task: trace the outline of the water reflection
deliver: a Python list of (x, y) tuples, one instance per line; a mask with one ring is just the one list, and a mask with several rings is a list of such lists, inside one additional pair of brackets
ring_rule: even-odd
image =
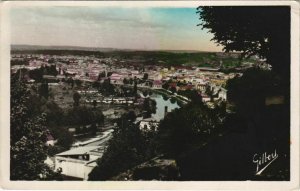
[(174, 100), (164, 98), (163, 96), (159, 94), (153, 93), (154, 94), (150, 95), (150, 98), (156, 101), (157, 105), (156, 106), (156, 113), (151, 115), (153, 116), (152, 117), (158, 120), (160, 120), (164, 118), (165, 108), (166, 105), (168, 108), (168, 112), (172, 111), (173, 109), (180, 108), (175, 98), (175, 102)]

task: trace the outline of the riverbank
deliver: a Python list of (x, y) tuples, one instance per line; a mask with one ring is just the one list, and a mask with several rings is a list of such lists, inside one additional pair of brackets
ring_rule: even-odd
[[(190, 100), (186, 97), (181, 95), (175, 94), (174, 95), (171, 91), (161, 88), (153, 88), (146, 86), (139, 86), (138, 84), (137, 89), (140, 90), (149, 90), (155, 93), (161, 94), (170, 98), (175, 98), (177, 102), (179, 102), (180, 106), (182, 104), (187, 104), (189, 101)], [(133, 88), (133, 85), (124, 85), (124, 87), (128, 87)]]
[(152, 89), (153, 92), (157, 93), (162, 94), (170, 98), (175, 98), (178, 103), (181, 104), (185, 104), (189, 103), (189, 99), (183, 96), (176, 94), (174, 94), (170, 91), (163, 89)]

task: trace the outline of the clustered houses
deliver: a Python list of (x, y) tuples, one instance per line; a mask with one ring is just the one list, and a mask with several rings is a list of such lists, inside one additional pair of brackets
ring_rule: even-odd
[[(236, 76), (236, 73), (225, 74), (220, 72), (216, 69), (207, 68), (193, 67), (194, 68), (188, 67), (179, 67), (177, 68), (172, 68), (169, 70), (164, 69), (162, 73), (163, 74), (162, 81), (164, 82), (168, 82), (168, 89), (174, 88), (177, 91), (196, 90), (200, 93), (204, 102), (207, 102), (211, 100), (210, 96), (214, 96), (212, 100), (218, 100), (227, 101), (227, 90), (225, 89), (226, 81)], [(207, 91), (208, 87), (212, 93), (212, 95), (207, 95)]]
[[(134, 64), (132, 65), (122, 65), (125, 61), (109, 58), (97, 58), (93, 56), (64, 56), (32, 54), (12, 54), (12, 60), (22, 60), (26, 59), (29, 63), (26, 65), (12, 65), (12, 72), (16, 72), (19, 68), (24, 68), (31, 70), (44, 66), (55, 65), (58, 72), (58, 76), (54, 77), (60, 81), (64, 78), (71, 78), (85, 82), (103, 81), (109, 78), (111, 83), (117, 85), (123, 85), (125, 81), (136, 79), (139, 79), (138, 86), (156, 89), (162, 89), (164, 84), (168, 83), (169, 90), (172, 88), (177, 91), (196, 90), (200, 93), (204, 102), (210, 101), (210, 95), (206, 95), (208, 87), (213, 93), (213, 100), (221, 100), (226, 101), (227, 99), (225, 85), (227, 80), (235, 77), (236, 73), (225, 74), (221, 72), (220, 73), (218, 68), (196, 67), (192, 67), (180, 66), (167, 68), (159, 65), (139, 66)], [(250, 66), (249, 62), (243, 65)], [(147, 74), (146, 80), (144, 74)], [(44, 76), (50, 78), (52, 76)], [(127, 84), (132, 86), (132, 83)]]

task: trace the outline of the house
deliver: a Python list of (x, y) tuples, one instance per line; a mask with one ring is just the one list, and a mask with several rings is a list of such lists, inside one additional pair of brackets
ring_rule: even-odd
[(206, 84), (199, 83), (198, 85), (197, 83), (196, 89), (202, 91), (200, 92), (205, 92), (206, 90)]
[(113, 73), (110, 77), (110, 78), (112, 81), (115, 80), (122, 80), (123, 77), (124, 76), (117, 73)]
[(210, 88), (214, 97), (215, 100), (219, 100), (220, 99), (224, 101), (227, 101), (227, 90), (224, 88), (215, 84), (210, 84)]
[(56, 80), (57, 79), (56, 76), (52, 75), (43, 75), (43, 79), (52, 80)]
[(46, 145), (49, 146), (54, 146), (57, 141), (57, 139), (56, 141), (48, 130), (47, 132), (46, 135), (47, 133), (46, 138)]
[(155, 80), (153, 83), (153, 88), (157, 89), (161, 89), (162, 87), (162, 81), (158, 80)]
[(111, 82), (112, 84), (116, 84), (120, 85), (124, 84), (123, 81), (124, 78), (123, 75), (117, 73), (113, 73), (110, 77)]
[(105, 148), (104, 146), (82, 146), (84, 147), (80, 147), (74, 148), (69, 150), (55, 155), (55, 171), (60, 169), (62, 174), (68, 177), (78, 178), (80, 179), (87, 180), (88, 178), (89, 173), (97, 166), (97, 159), (101, 158), (104, 152)]
[(188, 85), (181, 86), (180, 85), (179, 90), (183, 91), (190, 90), (191, 90), (195, 87), (191, 84), (186, 84)]
[(202, 94), (202, 101), (205, 103), (210, 101), (211, 99), (208, 95), (204, 94)]
[(156, 121), (158, 120), (151, 118), (145, 118), (147, 119), (143, 119), (139, 121), (139, 126), (140, 130), (144, 131), (148, 131), (152, 130), (157, 131), (159, 124), (160, 123)]
[(226, 89), (221, 87), (219, 90), (218, 94), (218, 98), (224, 101), (227, 101), (227, 90)]

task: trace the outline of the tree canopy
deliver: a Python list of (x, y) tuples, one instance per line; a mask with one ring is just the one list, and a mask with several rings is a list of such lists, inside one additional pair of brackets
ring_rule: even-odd
[(224, 51), (228, 52), (231, 51), (237, 51), (242, 52), (242, 56), (247, 57), (254, 55), (256, 55), (266, 59), (268, 63), (272, 65), (272, 69), (287, 79), (289, 79), (290, 61), (290, 7), (286, 6), (259, 6), (261, 7), (255, 6), (223, 6), (208, 6), (197, 8), (201, 23), (198, 25), (206, 29), (215, 36), (211, 40), (222, 46)]
[(206, 106), (202, 103), (194, 101), (172, 112), (167, 115), (161, 122), (158, 129), (158, 137), (157, 139), (159, 146), (161, 152), (167, 155), (175, 158), (183, 153), (187, 152), (189, 149), (193, 149), (195, 145), (202, 144), (210, 135), (213, 131), (219, 128), (222, 124), (222, 120), (225, 116), (225, 113), (220, 110), (220, 108), (211, 109)]
[(30, 92), (26, 86), (23, 82), (18, 80), (16, 77), (12, 77), (11, 86), (11, 109), (10, 146), (10, 166), (10, 176), (11, 180), (33, 180), (50, 179), (54, 178), (57, 174), (53, 172), (44, 162), (47, 156), (47, 149), (45, 145), (46, 141), (47, 131), (45, 124), (46, 120), (44, 114), (40, 115), (34, 115), (27, 106), (29, 100)]
[(226, 88), (228, 91), (228, 102), (232, 102), (236, 105), (236, 109), (240, 112), (242, 111), (246, 113), (246, 116), (248, 116), (252, 113), (257, 113), (258, 109), (265, 106), (265, 97), (273, 95), (282, 95), (286, 90), (286, 88), (283, 88), (282, 81), (278, 76), (271, 71), (267, 71), (254, 68), (246, 70), (242, 77), (236, 77), (227, 81)]
[(89, 180), (107, 180), (114, 176), (131, 168), (149, 159), (154, 156), (152, 145), (152, 139), (151, 132), (145, 133), (142, 132), (137, 125), (132, 122), (135, 117), (135, 114), (131, 112), (123, 115), (117, 122), (118, 126), (113, 133), (113, 138), (109, 141), (108, 146), (102, 157), (97, 162), (98, 166), (93, 169), (89, 175)]

